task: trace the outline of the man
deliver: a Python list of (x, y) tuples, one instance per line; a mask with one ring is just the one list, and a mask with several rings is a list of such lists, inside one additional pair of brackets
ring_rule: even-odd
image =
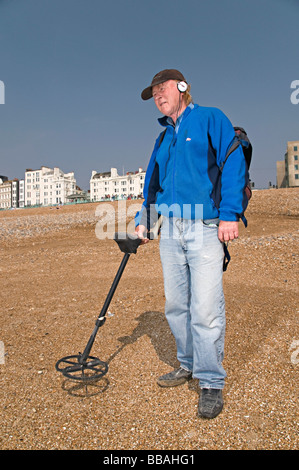
[(244, 190), (248, 176), (244, 157), (240, 146), (233, 152), (225, 163), (221, 177), (219, 169), (235, 137), (235, 132), (229, 120), (219, 109), (198, 106), (191, 101), (190, 88), (181, 72), (174, 69), (166, 69), (155, 75), (150, 86), (144, 89), (141, 95), (144, 101), (153, 97), (158, 110), (164, 115), (158, 120), (165, 130), (157, 139), (146, 173), (143, 206), (135, 216), (136, 232), (144, 244), (148, 242), (147, 236), (154, 219), (153, 206), (158, 215), (163, 217), (160, 241), (160, 253), (163, 271), (165, 295), (165, 314), (176, 341), (179, 368), (156, 379), (161, 387), (176, 386), (186, 382), (192, 377), (198, 379), (201, 390), (198, 412), (201, 417), (215, 418), (223, 408), (222, 392), (226, 375), (222, 365), (224, 353), (225, 318), (225, 306), (222, 283), (224, 250), (223, 243), (238, 237), (238, 221), (244, 209)]

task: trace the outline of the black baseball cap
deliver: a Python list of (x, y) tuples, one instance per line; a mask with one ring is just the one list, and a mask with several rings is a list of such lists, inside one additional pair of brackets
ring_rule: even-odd
[(143, 100), (147, 100), (151, 98), (152, 96), (152, 87), (154, 86), (162, 83), (169, 80), (173, 80), (186, 81), (182, 73), (175, 69), (166, 69), (156, 74), (153, 78), (150, 86), (146, 88), (142, 91), (141, 96)]

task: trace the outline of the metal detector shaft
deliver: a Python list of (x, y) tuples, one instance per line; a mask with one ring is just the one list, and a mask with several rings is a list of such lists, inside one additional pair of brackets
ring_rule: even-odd
[(94, 329), (86, 346), (84, 351), (81, 356), (81, 363), (84, 363), (89, 355), (95, 339), (98, 330), (104, 323), (106, 319), (105, 316), (111, 301), (119, 282), (130, 256), (130, 253), (125, 253), (122, 260), (116, 275), (112, 284), (101, 311), (95, 323)]
[[(115, 240), (118, 244), (121, 250), (125, 253), (106, 299), (101, 311), (95, 323), (95, 326), (83, 353), (80, 358), (80, 363), (83, 364), (86, 360), (89, 355), (99, 328), (103, 325), (106, 319), (105, 316), (113, 296), (123, 272), (128, 261), (131, 253), (136, 253), (137, 249), (141, 241), (141, 240), (136, 237), (129, 236), (124, 234), (115, 234)], [(149, 239), (153, 239), (157, 238), (160, 228), (162, 220), (162, 217), (160, 216), (154, 228), (148, 235)]]

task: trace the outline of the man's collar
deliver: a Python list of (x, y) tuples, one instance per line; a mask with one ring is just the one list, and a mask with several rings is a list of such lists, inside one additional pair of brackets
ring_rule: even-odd
[[(162, 126), (167, 127), (167, 125), (171, 125), (171, 126), (175, 127), (175, 125), (172, 119), (173, 118), (171, 118), (167, 116), (163, 116), (162, 118), (158, 118), (158, 121)], [(178, 117), (177, 122), (176, 124), (180, 124), (180, 123), (184, 116), (187, 116), (191, 111), (194, 107), (194, 103), (190, 103), (181, 115)]]

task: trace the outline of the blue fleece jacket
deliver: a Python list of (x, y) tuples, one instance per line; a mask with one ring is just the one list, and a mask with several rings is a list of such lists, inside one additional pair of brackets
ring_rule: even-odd
[(172, 216), (193, 219), (197, 218), (208, 219), (218, 218), (225, 221), (238, 221), (246, 206), (246, 198), (244, 190), (248, 179), (248, 171), (241, 146), (237, 147), (226, 161), (221, 174), (219, 169), (225, 158), (227, 152), (235, 138), (235, 134), (232, 124), (222, 111), (216, 108), (204, 107), (195, 104), (186, 108), (179, 121), (178, 130), (171, 124), (166, 116), (159, 119), (160, 124), (167, 129), (161, 144), (160, 139), (162, 132), (157, 139), (147, 169), (143, 194), (144, 200), (141, 210), (136, 214), (135, 221), (136, 226), (140, 224), (150, 227), (153, 223), (150, 219), (150, 208), (154, 205), (157, 212), (165, 216)]

